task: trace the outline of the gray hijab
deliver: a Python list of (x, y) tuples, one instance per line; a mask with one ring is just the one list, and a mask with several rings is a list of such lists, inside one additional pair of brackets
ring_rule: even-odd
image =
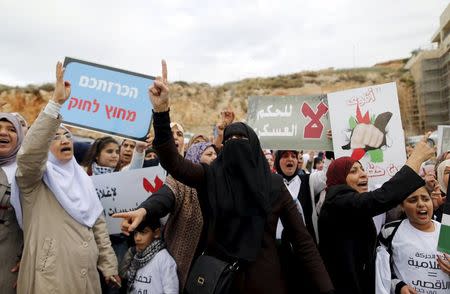
[(15, 147), (5, 156), (0, 157), (0, 166), (8, 165), (16, 160), (16, 156), (18, 151), (19, 150), (24, 138), (23, 131), (20, 123), (17, 117), (12, 114), (8, 113), (0, 112), (0, 121), (7, 121), (11, 123), (14, 127), (16, 131), (17, 135), (17, 143)]

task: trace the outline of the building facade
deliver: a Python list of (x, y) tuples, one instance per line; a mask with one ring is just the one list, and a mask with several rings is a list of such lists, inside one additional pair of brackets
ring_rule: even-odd
[(436, 33), (432, 37), (431, 42), (436, 44), (436, 49), (430, 50), (422, 50), (414, 53), (412, 58), (406, 63), (405, 68), (410, 70), (415, 82), (415, 92), (417, 99), (417, 104), (411, 113), (411, 119), (417, 124), (419, 132), (436, 129), (437, 125), (446, 125), (450, 124), (450, 108), (449, 110), (450, 94), (449, 90), (450, 84), (450, 6), (449, 4), (440, 17), (440, 26)]

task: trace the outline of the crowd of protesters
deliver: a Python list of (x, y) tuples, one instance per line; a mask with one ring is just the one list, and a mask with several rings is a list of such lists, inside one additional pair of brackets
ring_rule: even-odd
[[(436, 251), (450, 173), (450, 150), (436, 156), (435, 149), (427, 143), (427, 136), (413, 147), (408, 146), (408, 158), (403, 167), (378, 189), (369, 191), (369, 178), (361, 163), (349, 157), (335, 158), (332, 151), (263, 150), (254, 130), (243, 122), (235, 122), (234, 112), (229, 108), (223, 111), (214, 136), (199, 133), (185, 142), (185, 131), (182, 124), (170, 121), (170, 91), (167, 75), (167, 64), (162, 61), (162, 74), (148, 90), (153, 107), (153, 134), (145, 143), (105, 136), (97, 139), (90, 145), (74, 143), (72, 132), (61, 124), (60, 108), (70, 96), (71, 84), (64, 80), (64, 69), (59, 62), (56, 68), (56, 84), (53, 96), (31, 126), (19, 113), (0, 113), (0, 293), (198, 293), (192, 285), (192, 276), (202, 256), (211, 256), (232, 266), (233, 274), (212, 293), (329, 293), (346, 294), (387, 293), (423, 293), (433, 285), (433, 293), (450, 293), (450, 256)], [(122, 219), (121, 234), (108, 234), (102, 205), (96, 193), (91, 176), (150, 167), (160, 165), (168, 172), (164, 185), (132, 211), (113, 215)], [(440, 284), (425, 282), (430, 275)], [(414, 269), (409, 265), (418, 262)]]

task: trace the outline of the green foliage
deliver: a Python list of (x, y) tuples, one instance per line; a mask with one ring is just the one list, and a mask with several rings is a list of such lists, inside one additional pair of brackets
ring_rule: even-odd
[(30, 84), (25, 87), (21, 89), (26, 93), (32, 94), (36, 96), (39, 96), (39, 90), (38, 86), (31, 84)]
[(401, 78), (400, 77), (400, 82), (404, 83), (405, 84), (409, 87), (413, 87), (415, 86), (415, 82), (413, 78), (411, 77), (413, 76), (405, 76)]
[(182, 86), (180, 87), (188, 87), (189, 85), (190, 84), (184, 81), (176, 81), (172, 83), (175, 84)]
[(318, 73), (313, 71), (309, 71), (307, 72), (306, 73), (305, 71), (304, 76), (314, 78), (318, 77)]
[(42, 85), (38, 88), (45, 91), (50, 92), (54, 91), (55, 87), (54, 83), (47, 83)]
[(364, 74), (354, 73), (347, 72), (339, 76), (339, 81), (344, 82), (352, 82), (365, 83), (367, 80), (366, 76)]
[(282, 89), (291, 88), (298, 88), (303, 87), (304, 83), (302, 75), (297, 73), (298, 74), (285, 75), (281, 75), (276, 77), (264, 78), (260, 78), (246, 79), (236, 85), (238, 90), (242, 90), (244, 89), (248, 91), (250, 90), (271, 89), (284, 88)]
[(0, 93), (4, 92), (5, 91), (11, 90), (13, 88), (11, 87), (6, 85), (0, 84)]

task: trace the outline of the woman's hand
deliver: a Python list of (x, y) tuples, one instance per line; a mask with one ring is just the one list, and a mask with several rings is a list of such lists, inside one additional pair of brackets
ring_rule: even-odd
[(139, 225), (144, 219), (147, 213), (147, 212), (144, 208), (140, 208), (138, 209), (133, 211), (121, 213), (117, 213), (112, 215), (113, 218), (123, 218), (123, 220), (121, 226), (121, 230), (125, 235), (129, 236), (131, 232), (133, 232)]
[(402, 287), (400, 291), (400, 294), (417, 294), (416, 290), (410, 286), (408, 285), (406, 285)]
[(153, 84), (149, 89), (148, 93), (152, 103), (155, 112), (165, 112), (169, 110), (169, 90), (167, 78), (167, 65), (165, 60), (162, 60), (162, 77), (158, 76), (155, 80)]
[(439, 184), (436, 184), (432, 192), (431, 193), (431, 198), (433, 203), (434, 209), (435, 210), (437, 209), (446, 202), (446, 197), (443, 197), (442, 194)]
[(142, 153), (150, 147), (152, 146), (152, 143), (154, 138), (149, 134), (148, 133), (146, 141), (144, 142), (137, 141), (135, 149), (137, 153)]
[(449, 275), (450, 275), (450, 255), (444, 253), (444, 256), (442, 257), (438, 255), (437, 260), (438, 264), (440, 269)]
[(62, 63), (58, 61), (56, 68), (56, 81), (55, 88), (52, 99), (55, 102), (61, 105), (70, 97), (71, 87), (71, 86), (70, 82), (66, 81), (65, 82), (63, 78), (64, 76), (65, 68), (62, 67)]
[[(16, 264), (11, 270), (12, 273), (18, 273), (20, 268), (20, 262), (19, 260)], [(15, 289), (17, 288), (17, 280), (16, 280), (13, 285), (12, 287)]]
[(105, 280), (106, 284), (111, 286), (115, 288), (121, 288), (121, 279), (118, 274), (113, 276), (105, 277)]

